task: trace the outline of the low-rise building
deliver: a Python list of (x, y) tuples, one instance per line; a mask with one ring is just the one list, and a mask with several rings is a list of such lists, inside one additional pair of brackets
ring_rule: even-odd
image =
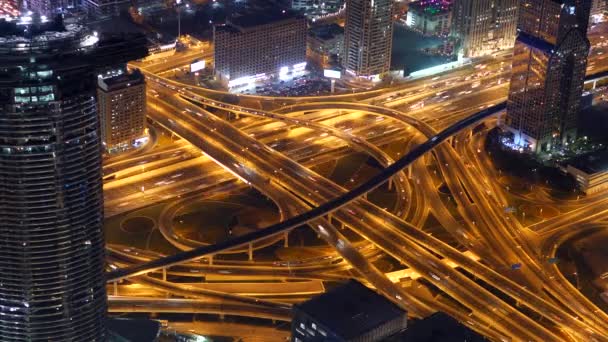
[(230, 86), (235, 86), (248, 83), (254, 79), (277, 74), (286, 74), (296, 70), (302, 70), (306, 65), (306, 19), (302, 16), (288, 10), (275, 10), (238, 16), (228, 20), (226, 24), (214, 27), (214, 59), (216, 75)]
[(409, 9), (407, 15), (406, 24), (408, 27), (425, 35), (432, 36), (445, 36), (449, 35), (451, 28), (452, 13), (451, 6), (451, 1), (445, 0), (420, 0), (409, 4)]
[(587, 194), (594, 194), (608, 189), (608, 151), (604, 150), (599, 152), (592, 153), (575, 158), (567, 163), (566, 172), (574, 177), (579, 188), (583, 192)]
[(345, 284), (300, 304), (294, 306), (294, 313), (292, 321), (292, 342), (353, 341), (380, 341), (396, 334), (405, 329), (407, 325), (407, 313), (390, 301), (356, 281), (352, 280)]
[(307, 39), (307, 54), (310, 59), (316, 62), (323, 67), (328, 68), (333, 60), (334, 61), (339, 63), (344, 51), (344, 29), (340, 26), (336, 24), (331, 24), (314, 28), (310, 30)]
[(124, 151), (136, 146), (140, 139), (144, 137), (146, 125), (146, 89), (144, 77), (138, 69), (130, 73), (124, 73), (106, 78), (100, 77), (98, 80), (98, 87), (97, 91), (98, 101), (98, 109), (100, 117), (101, 135), (102, 142), (106, 150), (110, 153)]

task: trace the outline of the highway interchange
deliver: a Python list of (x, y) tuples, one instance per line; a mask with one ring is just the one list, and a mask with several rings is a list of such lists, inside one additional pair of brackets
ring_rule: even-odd
[[(573, 229), (596, 229), (605, 225), (608, 203), (605, 196), (597, 195), (575, 200), (557, 200), (547, 195), (540, 199), (563, 210), (560, 214), (529, 226), (521, 223), (517, 214), (505, 212), (512, 194), (499, 178), (482, 146), (486, 131), (496, 125), (496, 116), (503, 112), (509, 76), (509, 52), (476, 61), (471, 65), (436, 76), (355, 94), (301, 98), (233, 95), (181, 83), (162, 74), (189, 62), (194, 54), (189, 53), (162, 63), (132, 63), (147, 75), (149, 88), (148, 116), (161, 130), (180, 137), (163, 147), (109, 160), (105, 165), (106, 185), (106, 214), (111, 216), (171, 198), (173, 204), (254, 188), (275, 202), (282, 221), (265, 229), (210, 246), (182, 238), (173, 232), (171, 206), (167, 207), (161, 229), (166, 239), (183, 252), (169, 257), (124, 246), (109, 246), (108, 257), (113, 269), (108, 276), (118, 295), (123, 291), (116, 282), (122, 279), (142, 287), (126, 296), (111, 296), (109, 310), (117, 312), (200, 312), (288, 320), (289, 303), (307, 297), (287, 286), (270, 297), (228, 291), (232, 279), (298, 281), (313, 294), (314, 280), (332, 281), (353, 274), (419, 318), (440, 309), (496, 341), (608, 341), (608, 317), (561, 274), (557, 266), (548, 262), (560, 244), (573, 234)], [(254, 261), (253, 251), (288, 238), (288, 233), (305, 222), (336, 252), (292, 263)], [(357, 151), (377, 161), (384, 169), (373, 177), (345, 188), (314, 171), (314, 167)], [(372, 263), (381, 255), (386, 255), (416, 274), (415, 281), (391, 278)], [(213, 290), (167, 280), (167, 275), (199, 278), (214, 274), (224, 283)], [(396, 194), (394, 207), (382, 208), (367, 199), (366, 194), (378, 187)], [(423, 230), (431, 216), (459, 243), (457, 247)], [(590, 73), (607, 70), (604, 48), (598, 42), (592, 52)], [(213, 260), (213, 254), (249, 252), (249, 261)], [(346, 228), (362, 237), (362, 242), (351, 242), (342, 231)], [(450, 191), (449, 201), (437, 191), (443, 183)], [(176, 297), (171, 299), (149, 295), (150, 289)], [(514, 263), (523, 265), (516, 273), (510, 267)], [(230, 113), (239, 119), (226, 120), (225, 113)], [(600, 32), (590, 38), (602, 41)]]

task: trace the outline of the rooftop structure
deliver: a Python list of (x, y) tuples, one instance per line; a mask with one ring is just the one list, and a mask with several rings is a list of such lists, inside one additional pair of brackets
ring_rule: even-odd
[(363, 340), (364, 337), (371, 341), (378, 341), (395, 334), (407, 327), (407, 313), (385, 298), (356, 281), (352, 280), (347, 283), (294, 307), (294, 318), (292, 322), (292, 335), (295, 341), (322, 341), (326, 340), (343, 341)]

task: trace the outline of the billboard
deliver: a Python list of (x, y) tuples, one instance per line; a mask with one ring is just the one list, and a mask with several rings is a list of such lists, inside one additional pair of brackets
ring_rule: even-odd
[(190, 70), (191, 72), (195, 72), (201, 70), (205, 68), (205, 60), (201, 60), (199, 61), (194, 61), (190, 66)]
[(341, 78), (341, 72), (336, 70), (324, 69), (324, 76), (328, 78), (333, 78), (337, 79)]

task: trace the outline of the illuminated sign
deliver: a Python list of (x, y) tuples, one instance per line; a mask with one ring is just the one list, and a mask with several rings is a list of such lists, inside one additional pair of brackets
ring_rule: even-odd
[(293, 66), (293, 70), (296, 71), (300, 71), (305, 69), (307, 64), (306, 62), (301, 62), (303, 63), (294, 64)]
[(341, 72), (336, 70), (324, 69), (324, 76), (328, 78), (332, 78), (337, 79), (341, 78)]
[(205, 60), (202, 60), (198, 61), (194, 61), (190, 66), (190, 71), (193, 72), (195, 72), (204, 69), (206, 64), (205, 65)]

